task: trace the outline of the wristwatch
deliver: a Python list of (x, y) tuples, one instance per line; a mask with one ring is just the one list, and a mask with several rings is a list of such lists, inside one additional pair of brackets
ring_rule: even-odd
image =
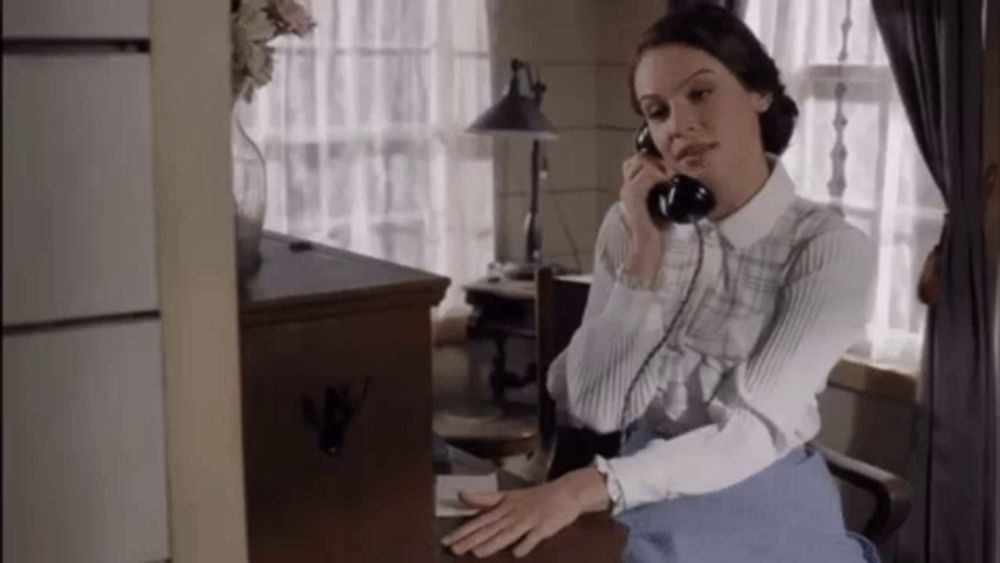
[(624, 508), (624, 492), (607, 459), (598, 455), (594, 459), (594, 465), (597, 471), (604, 477), (606, 490), (612, 505), (612, 512), (617, 513)]

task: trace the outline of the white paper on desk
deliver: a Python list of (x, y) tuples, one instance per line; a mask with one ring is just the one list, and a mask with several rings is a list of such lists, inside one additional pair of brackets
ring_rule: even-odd
[(485, 491), (494, 492), (498, 490), (497, 477), (495, 473), (484, 475), (436, 475), (435, 496), (436, 500), (435, 511), (435, 517), (454, 517), (474, 515), (479, 510), (467, 506), (459, 499), (458, 494), (460, 490), (473, 491)]

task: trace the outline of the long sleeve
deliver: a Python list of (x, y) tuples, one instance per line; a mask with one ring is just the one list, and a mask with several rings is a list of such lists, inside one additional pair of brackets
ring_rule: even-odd
[(747, 361), (732, 370), (708, 410), (710, 423), (670, 439), (655, 438), (633, 455), (606, 460), (610, 474), (622, 491), (622, 501), (615, 507), (616, 511), (682, 495), (699, 495), (720, 490), (752, 476), (814, 436), (819, 426), (815, 413), (816, 395), (824, 388), (828, 373), (862, 331), (873, 272), (873, 256), (866, 238), (856, 229), (844, 225), (806, 241), (792, 262), (776, 302), (776, 310), (768, 329)]
[(632, 288), (618, 280), (618, 273), (629, 252), (629, 238), (626, 224), (619, 204), (610, 208), (603, 221), (596, 244), (594, 274), (582, 323), (574, 335), (568, 347), (553, 362), (549, 375), (549, 390), (559, 406), (565, 406), (568, 415), (575, 421), (600, 432), (609, 432), (617, 429), (627, 386), (636, 373), (645, 356), (655, 345), (664, 330), (660, 303), (653, 288), (649, 290)]

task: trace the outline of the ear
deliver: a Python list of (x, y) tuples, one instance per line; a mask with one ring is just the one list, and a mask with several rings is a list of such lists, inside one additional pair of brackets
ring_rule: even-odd
[(773, 94), (769, 92), (767, 93), (751, 92), (750, 93), (752, 106), (757, 113), (764, 113), (769, 109), (773, 100)]

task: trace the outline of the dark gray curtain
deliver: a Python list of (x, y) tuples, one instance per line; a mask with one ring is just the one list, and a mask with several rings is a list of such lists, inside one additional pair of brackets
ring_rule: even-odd
[(991, 360), (989, 315), (993, 292), (986, 267), (980, 172), (983, 40), (981, 0), (872, 0), (877, 20), (916, 139), (948, 207), (948, 219), (940, 248), (942, 299), (931, 308), (928, 324), (915, 469), (910, 477), (915, 487), (916, 505), (901, 535), (901, 561), (923, 563), (993, 563), (998, 532), (996, 497), (997, 465), (996, 375)]

